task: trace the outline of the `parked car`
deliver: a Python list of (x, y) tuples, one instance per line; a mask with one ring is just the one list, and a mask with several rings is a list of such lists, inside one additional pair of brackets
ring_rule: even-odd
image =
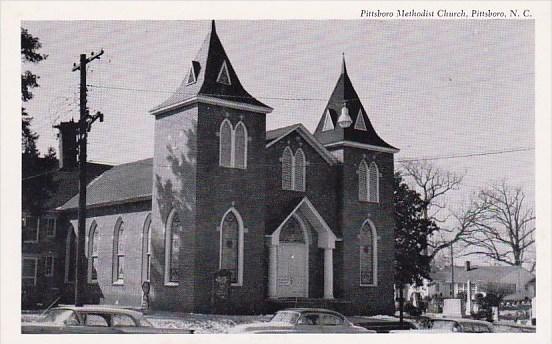
[(344, 316), (337, 312), (325, 309), (309, 308), (290, 308), (279, 311), (267, 322), (259, 322), (248, 324), (242, 324), (230, 329), (229, 333), (244, 333), (267, 334), (298, 333), (376, 333), (374, 332), (353, 324)]
[(355, 322), (355, 325), (360, 326), (369, 330), (377, 331), (375, 332), (380, 333), (388, 333), (391, 331), (403, 331), (408, 330), (417, 329), (416, 325), (413, 323), (405, 320), (402, 324), (400, 321), (380, 320), (371, 320), (367, 321)]
[(32, 334), (75, 333), (150, 333), (191, 334), (195, 330), (187, 329), (174, 329), (156, 328), (146, 319), (142, 313), (132, 310), (112, 307), (94, 306), (93, 305), (80, 307), (72, 306), (61, 306), (53, 308), (48, 311), (36, 321), (22, 323), (21, 329), (23, 334)]
[[(491, 333), (495, 331), (492, 324), (488, 322), (468, 319), (460, 319), (440, 318), (431, 320), (430, 328), (426, 329), (414, 330), (411, 332), (416, 333), (448, 333), (452, 332), (469, 333)], [(396, 333), (398, 331), (391, 331), (392, 333)]]

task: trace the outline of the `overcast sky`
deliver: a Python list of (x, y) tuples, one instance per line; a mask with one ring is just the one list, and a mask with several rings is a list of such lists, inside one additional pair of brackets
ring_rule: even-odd
[[(534, 33), (532, 21), (472, 20), (468, 21), (424, 20), (401, 21), (351, 20), (272, 20), (268, 21), (217, 21), (217, 32), (245, 90), (275, 110), (267, 118), (267, 130), (300, 122), (313, 132), (340, 73), (341, 55), (345, 54), (349, 75), (376, 130), (383, 139), (401, 150), (395, 159), (446, 157), (534, 147)], [(39, 75), (41, 88), (33, 90), (35, 98), (25, 105), (34, 117), (33, 128), (40, 134), (39, 147), (44, 152), (49, 145), (57, 148), (56, 132), (51, 126), (61, 120), (78, 119), (78, 72), (71, 72), (72, 62), (78, 62), (79, 54), (104, 48), (105, 56), (89, 65), (88, 83), (103, 88), (89, 87), (89, 106), (92, 111), (101, 110), (105, 115), (105, 122), (93, 124), (88, 151), (90, 160), (119, 163), (151, 157), (153, 150), (153, 119), (147, 111), (165, 100), (180, 84), (210, 28), (209, 21), (106, 21), (70, 22), (27, 21), (21, 24), (41, 40), (48, 59), (37, 65), (23, 65)], [(458, 205), (480, 187), (502, 179), (523, 187), (532, 205), (534, 201), (534, 150), (499, 154), (434, 160), (442, 168), (466, 174), (462, 190), (450, 198)]]

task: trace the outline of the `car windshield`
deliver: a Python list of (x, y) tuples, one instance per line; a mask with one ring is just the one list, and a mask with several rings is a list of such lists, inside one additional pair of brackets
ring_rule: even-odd
[(39, 322), (58, 325), (71, 324), (75, 325), (79, 323), (74, 313), (72, 310), (64, 309), (52, 309), (39, 319)]
[(300, 315), (299, 313), (291, 311), (278, 311), (270, 321), (271, 322), (277, 322), (282, 323), (280, 322), (292, 324), (296, 323), (296, 322)]
[(452, 321), (440, 320), (434, 320), (431, 328), (434, 329), (443, 330), (454, 331), (457, 327), (456, 322)]

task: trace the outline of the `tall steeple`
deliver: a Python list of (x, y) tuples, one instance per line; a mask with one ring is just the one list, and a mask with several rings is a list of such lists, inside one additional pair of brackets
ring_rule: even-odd
[(195, 99), (210, 101), (214, 99), (220, 101), (224, 101), (226, 105), (230, 106), (238, 104), (244, 104), (262, 113), (270, 113), (272, 109), (256, 99), (247, 92), (243, 87), (230, 61), (218, 36), (214, 19), (211, 23), (211, 28), (198, 53), (194, 59), (187, 64), (184, 64), (184, 69), (187, 73), (181, 84), (174, 94), (161, 104), (150, 111), (153, 114), (159, 114), (179, 106), (179, 105)]
[[(314, 134), (315, 136), (323, 145), (336, 147), (345, 142), (368, 145), (366, 147), (372, 147), (391, 152), (398, 152), (398, 150), (380, 138), (373, 127), (360, 99), (353, 86), (348, 74), (344, 55), (342, 56), (341, 72), (336, 84), (322, 115)], [(342, 113), (345, 106), (352, 120), (352, 124), (346, 128), (341, 128), (338, 123), (339, 117)]]

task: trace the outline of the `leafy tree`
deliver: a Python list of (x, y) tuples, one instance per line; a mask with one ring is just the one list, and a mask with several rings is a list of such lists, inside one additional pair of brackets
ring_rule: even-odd
[(400, 174), (396, 172), (394, 183), (395, 225), (395, 283), (400, 286), (400, 293), (401, 320), (402, 322), (403, 302), (402, 287), (406, 284), (411, 284), (420, 285), (424, 278), (429, 278), (430, 270), (430, 263), (433, 256), (427, 255), (428, 239), (434, 231), (439, 230), (435, 222), (425, 217), (425, 211), (427, 208), (427, 204), (415, 190), (411, 190), (407, 184), (403, 181)]
[[(44, 156), (40, 158), (40, 153), (36, 146), (36, 142), (39, 136), (31, 127), (32, 116), (27, 113), (24, 107), (22, 107), (22, 175), (23, 179), (22, 184), (22, 201), (23, 209), (35, 214), (44, 208), (45, 202), (56, 188), (56, 184), (49, 172), (57, 167), (57, 160), (55, 150), (50, 147)], [(37, 52), (42, 46), (38, 38), (31, 35), (26, 28), (21, 28), (21, 59), (23, 64), (30, 63), (38, 63), (47, 58), (47, 55)], [(40, 87), (38, 83), (39, 76), (26, 69), (21, 75), (21, 98), (24, 103), (33, 98), (32, 88)]]
[[(22, 63), (37, 63), (42, 61), (47, 58), (47, 55), (38, 53), (38, 51), (42, 46), (38, 38), (31, 35), (26, 28), (21, 28), (21, 55)], [(39, 153), (36, 147), (36, 140), (38, 139), (38, 135), (32, 131), (31, 126), (32, 117), (26, 112), (24, 106), (22, 109), (22, 153), (31, 157), (37, 157)], [(40, 77), (28, 70), (25, 70), (21, 75), (21, 93), (22, 101), (25, 102), (33, 98), (32, 89), (38, 87), (39, 87), (38, 80)]]

